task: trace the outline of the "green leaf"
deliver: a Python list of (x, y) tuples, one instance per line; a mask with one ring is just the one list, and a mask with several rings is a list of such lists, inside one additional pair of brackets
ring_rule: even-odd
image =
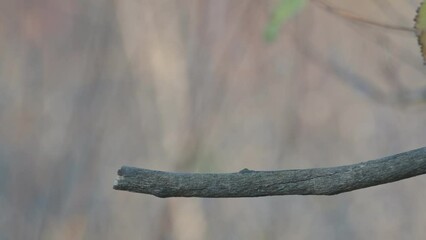
[(414, 27), (418, 38), (418, 42), (420, 46), (422, 57), (423, 55), (424, 64), (426, 64), (426, 14), (426, 6), (425, 2), (422, 2), (420, 6), (417, 10), (417, 14), (414, 20), (415, 20), (415, 25)]
[(281, 0), (278, 6), (273, 12), (271, 18), (265, 30), (264, 34), (264, 38), (269, 42), (275, 40), (283, 23), (284, 23), (293, 16), (295, 15), (306, 5), (307, 1), (305, 0)]

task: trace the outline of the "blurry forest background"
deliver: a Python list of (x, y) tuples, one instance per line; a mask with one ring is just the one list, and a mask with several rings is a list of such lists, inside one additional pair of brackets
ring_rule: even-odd
[[(278, 1), (232, 0), (125, 0), (121, 1), (71, 0), (0, 0), (0, 239), (301, 239), (426, 239), (426, 178), (422, 176), (390, 184), (330, 197), (306, 196), (291, 196), (244, 199), (161, 199), (146, 195), (116, 191), (111, 188), (118, 168), (125, 165), (168, 171), (209, 172), (233, 172), (246, 168), (258, 170), (323, 167), (355, 163), (426, 146), (426, 101), (407, 101), (397, 95), (426, 87), (426, 71), (414, 34), (375, 27), (348, 21), (311, 2), (298, 14), (284, 24), (276, 40), (269, 43), (262, 37), (269, 18)], [(369, 19), (410, 28), (420, 0), (343, 0), (331, 0), (334, 5)]]

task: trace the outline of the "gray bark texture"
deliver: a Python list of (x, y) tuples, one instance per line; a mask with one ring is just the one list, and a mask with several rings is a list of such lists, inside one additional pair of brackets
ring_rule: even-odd
[(302, 169), (270, 171), (255, 171), (246, 169), (233, 173), (179, 173), (158, 171), (125, 166), (118, 170), (118, 177), (114, 184), (113, 189), (153, 195), (163, 198), (174, 197), (234, 198), (241, 197), (255, 197), (281, 195), (332, 195), (397, 181), (426, 173), (426, 147), (378, 159), (351, 165), (325, 168)]

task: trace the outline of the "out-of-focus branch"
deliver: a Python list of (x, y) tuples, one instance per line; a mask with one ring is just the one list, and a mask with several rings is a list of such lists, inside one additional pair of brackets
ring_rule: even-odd
[(254, 171), (246, 169), (233, 173), (214, 174), (210, 173), (177, 173), (157, 171), (124, 166), (117, 171), (119, 176), (114, 185), (113, 189), (154, 195), (161, 198), (172, 197), (195, 197), (218, 198), (254, 197), (280, 195), (333, 195), (341, 193), (397, 181), (426, 173), (426, 147), (383, 158), (351, 165), (328, 168), (270, 171)]
[(382, 28), (393, 30), (416, 33), (415, 29), (413, 27), (399, 26), (389, 24), (376, 21), (363, 17), (357, 15), (348, 11), (334, 7), (329, 3), (325, 1), (321, 0), (315, 0), (311, 2), (315, 2), (319, 6), (323, 8), (327, 11), (336, 15), (340, 17), (354, 22), (366, 24)]

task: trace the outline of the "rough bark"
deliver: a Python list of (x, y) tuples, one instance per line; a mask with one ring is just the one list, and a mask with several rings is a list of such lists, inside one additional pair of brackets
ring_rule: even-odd
[(154, 195), (161, 198), (172, 197), (196, 197), (219, 198), (254, 197), (280, 195), (332, 195), (397, 181), (426, 173), (426, 147), (378, 159), (351, 165), (326, 168), (303, 169), (270, 171), (256, 171), (245, 169), (235, 173), (178, 173), (158, 171), (125, 166), (118, 170), (118, 178), (114, 184), (113, 189)]

